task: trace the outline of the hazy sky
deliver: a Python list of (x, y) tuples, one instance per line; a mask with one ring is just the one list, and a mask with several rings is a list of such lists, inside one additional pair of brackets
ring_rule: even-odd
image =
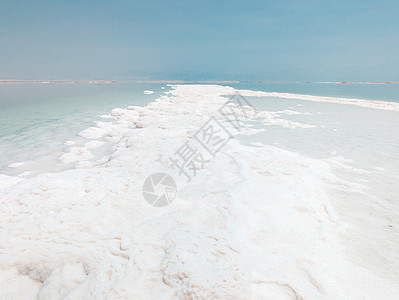
[(216, 1), (165, 0), (161, 1), (144, 0), (140, 1), (82, 1), (64, 0), (38, 1), (0, 0), (0, 78), (31, 79), (173, 79), (196, 80), (200, 79), (281, 80), (315, 81), (322, 80), (350, 80), (399, 81), (399, 0), (348, 0), (326, 1), (321, 0), (291, 1), (278, 0), (272, 1)]

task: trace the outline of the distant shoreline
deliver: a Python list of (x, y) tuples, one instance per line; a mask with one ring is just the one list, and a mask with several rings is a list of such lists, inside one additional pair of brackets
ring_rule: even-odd
[(325, 82), (292, 82), (270, 81), (241, 81), (235, 80), (227, 81), (196, 81), (174, 80), (24, 80), (4, 79), (0, 80), (0, 84), (110, 84), (117, 83), (146, 84), (237, 84), (242, 83), (251, 84), (399, 84), (399, 81), (393, 82), (359, 82), (347, 81)]
[(241, 83), (238, 81), (195, 81), (173, 80), (0, 80), (0, 84), (48, 84), (52, 83), (71, 84), (104, 84), (121, 83), (144, 84), (142, 83), (153, 84), (172, 84), (193, 83), (206, 83), (208, 84), (213, 83), (217, 84), (224, 83), (232, 84)]

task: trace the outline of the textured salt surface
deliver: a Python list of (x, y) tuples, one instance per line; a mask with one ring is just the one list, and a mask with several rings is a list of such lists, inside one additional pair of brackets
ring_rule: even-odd
[[(83, 147), (72, 147), (60, 159), (66, 163), (79, 162), (82, 168), (25, 179), (6, 176), (0, 178), (1, 219), (0, 236), (0, 296), (7, 298), (30, 298), (49, 299), (66, 297), (70, 299), (100, 298), (121, 299), (175, 298), (192, 299), (303, 299), (399, 299), (399, 285), (384, 280), (369, 270), (355, 263), (345, 255), (345, 247), (339, 237), (346, 229), (332, 208), (327, 190), (363, 192), (363, 186), (342, 180), (333, 174), (332, 167), (345, 161), (338, 159), (332, 161), (312, 159), (260, 143), (244, 145), (233, 139), (189, 183), (171, 167), (168, 158), (211, 117), (222, 118), (216, 110), (228, 100), (221, 96), (235, 93), (233, 88), (208, 85), (175, 86), (171, 92), (145, 107), (132, 106), (127, 109), (114, 109), (110, 115), (110, 123), (100, 122), (80, 134), (92, 140)], [(155, 171), (174, 174), (179, 191), (175, 201), (163, 208), (153, 208), (143, 199), (141, 191), (144, 180)], [(264, 111), (256, 115), (257, 120), (267, 125), (312, 130), (312, 125), (286, 120), (281, 115), (295, 115), (294, 110), (276, 113)], [(95, 162), (91, 162), (92, 151), (101, 146), (100, 137), (114, 144), (112, 153)], [(241, 134), (253, 134), (260, 131), (247, 124)], [(234, 129), (231, 124), (223, 123), (230, 130)], [(258, 93), (245, 91), (249, 96)]]
[(8, 167), (13, 168), (18, 168), (22, 166), (23, 164), (24, 166), (24, 162), (19, 162), (17, 163), (13, 163), (9, 165), (8, 166)]

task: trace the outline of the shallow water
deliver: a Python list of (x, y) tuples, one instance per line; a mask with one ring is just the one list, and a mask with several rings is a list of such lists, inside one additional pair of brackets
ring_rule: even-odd
[[(42, 172), (58, 171), (66, 168), (57, 159), (67, 148), (63, 143), (70, 140), (82, 141), (78, 134), (83, 130), (94, 125), (94, 121), (101, 121), (100, 115), (107, 114), (114, 108), (119, 107), (125, 108), (130, 105), (142, 106), (155, 99), (165, 91), (160, 84), (155, 85), (149, 84), (17, 84), (13, 85), (0, 85), (0, 174), (15, 175), (28, 171), (30, 176)], [(8, 165), (23, 162), (23, 166), (16, 168), (9, 168)], [(152, 90), (154, 94), (143, 94), (143, 90)]]

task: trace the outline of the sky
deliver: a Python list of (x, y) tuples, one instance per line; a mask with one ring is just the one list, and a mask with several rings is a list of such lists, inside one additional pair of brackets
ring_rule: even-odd
[(70, 0), (61, 1), (0, 0), (0, 79), (74, 79), (157, 80), (240, 80), (289, 81), (399, 81), (399, 0), (338, 0), (334, 1), (314, 0), (297, 1), (219, 0), (208, 1), (174, 0), (111, 1), (93, 0), (80, 1)]

